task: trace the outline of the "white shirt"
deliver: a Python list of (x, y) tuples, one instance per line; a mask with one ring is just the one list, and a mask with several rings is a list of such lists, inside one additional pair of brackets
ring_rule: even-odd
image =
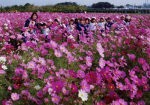
[(89, 29), (93, 31), (96, 30), (97, 23), (90, 23), (89, 28)]

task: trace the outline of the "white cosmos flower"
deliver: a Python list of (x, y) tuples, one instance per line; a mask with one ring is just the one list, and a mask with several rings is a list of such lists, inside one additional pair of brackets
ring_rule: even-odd
[(87, 101), (88, 99), (88, 93), (87, 93), (81, 89), (80, 91), (79, 89), (78, 98), (79, 96), (82, 100), (83, 101)]
[(4, 23), (4, 26), (8, 26), (8, 24), (6, 23)]
[(7, 70), (8, 69), (6, 65), (2, 65), (2, 69), (5, 70)]
[(54, 89), (50, 88), (48, 90), (49, 95), (51, 95), (51, 94), (53, 90)]
[(38, 85), (37, 84), (34, 88), (37, 90), (40, 90), (42, 88)]
[(74, 42), (75, 40), (75, 39), (73, 35), (69, 35), (68, 38), (73, 40)]
[(6, 57), (1, 56), (0, 58), (0, 62), (5, 63), (6, 61)]

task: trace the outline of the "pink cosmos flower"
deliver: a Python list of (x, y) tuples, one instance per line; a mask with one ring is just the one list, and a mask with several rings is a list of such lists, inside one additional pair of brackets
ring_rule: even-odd
[(20, 34), (18, 34), (17, 37), (18, 40), (22, 39), (23, 36)]
[(80, 69), (84, 71), (85, 70), (87, 69), (87, 65), (79, 65)]
[(106, 103), (102, 101), (98, 102), (97, 101), (96, 105), (106, 105)]
[(90, 91), (90, 86), (87, 82), (86, 80), (83, 80), (80, 85), (81, 85), (81, 89), (84, 90), (84, 91), (89, 93)]
[(36, 67), (36, 63), (34, 61), (30, 61), (29, 63), (28, 61), (27, 68), (31, 69), (35, 69)]
[(16, 68), (15, 71), (15, 75), (21, 75), (22, 74), (24, 70), (21, 68)]
[(60, 50), (56, 50), (55, 48), (54, 53), (56, 57), (62, 57), (62, 52)]
[(48, 51), (44, 49), (41, 51), (42, 56), (46, 56), (48, 53)]
[(101, 56), (102, 57), (104, 57), (104, 50), (101, 44), (102, 43), (97, 43), (97, 50)]
[(60, 97), (58, 95), (54, 94), (52, 97), (52, 102), (55, 104), (59, 104), (60, 100)]
[(30, 94), (29, 90), (23, 90), (21, 91), (21, 95), (23, 98), (30, 99), (31, 98), (31, 94)]
[(62, 52), (67, 54), (68, 52), (68, 51), (64, 46), (60, 45), (60, 49)]
[(67, 54), (68, 64), (69, 64), (75, 61), (75, 60), (74, 56), (70, 53)]
[(116, 83), (116, 87), (121, 90), (125, 90), (125, 88), (126, 90), (125, 85), (121, 84), (123, 83), (117, 82)]
[(68, 95), (69, 94), (69, 90), (68, 90), (64, 87), (62, 90), (62, 91), (64, 95)]
[(49, 99), (48, 98), (44, 98), (44, 102), (48, 104), (49, 103)]
[(114, 64), (112, 62), (108, 61), (106, 61), (106, 64), (111, 67), (114, 67)]
[(77, 77), (80, 78), (84, 78), (85, 76), (85, 75), (84, 71), (80, 70), (78, 70), (77, 73)]
[(145, 71), (150, 70), (150, 65), (148, 63), (144, 63), (142, 66), (143, 70)]
[(54, 40), (53, 42), (51, 39), (50, 44), (53, 49), (55, 49), (59, 46), (58, 45)]
[(12, 100), (3, 100), (2, 103), (2, 105), (13, 105), (13, 104)]
[(22, 79), (26, 80), (27, 78), (28, 80), (28, 75), (27, 71), (24, 70), (22, 74)]
[(86, 58), (86, 65), (89, 67), (93, 66), (92, 65), (92, 61), (93, 61), (91, 57), (90, 56), (86, 56), (85, 60)]
[(135, 60), (136, 56), (133, 54), (127, 54), (129, 58), (129, 59), (134, 60)]
[(7, 73), (3, 70), (0, 70), (0, 75), (6, 74)]
[(109, 97), (110, 95), (112, 99), (115, 100), (119, 99), (119, 95), (114, 91), (110, 91), (109, 93)]
[(11, 91), (12, 89), (11, 85), (10, 87), (9, 85), (8, 90)]
[(138, 101), (137, 105), (146, 105), (146, 103), (142, 100), (140, 101)]
[(146, 63), (146, 60), (143, 58), (138, 58), (138, 63), (142, 65)]
[(37, 97), (39, 98), (43, 98), (44, 94), (43, 96), (43, 90), (42, 92), (41, 90), (37, 92)]
[(92, 71), (91, 70), (88, 74), (87, 72), (85, 79), (86, 77), (86, 81), (90, 84), (93, 84), (97, 82), (97, 76), (96, 72)]
[(144, 95), (143, 94), (142, 90), (138, 90), (136, 96), (136, 98), (140, 98)]
[(150, 80), (150, 71), (147, 71), (146, 74), (147, 78), (149, 78)]
[(11, 94), (11, 98), (14, 102), (15, 101), (19, 100), (19, 94), (15, 93), (13, 93)]
[(67, 71), (69, 72), (70, 77), (75, 78), (77, 78), (77, 76), (76, 72), (75, 72), (72, 70)]
[(99, 66), (103, 69), (105, 66), (105, 60), (102, 58), (100, 58), (99, 61)]
[(130, 102), (130, 105), (138, 105), (134, 102)]
[(111, 105), (128, 105), (128, 104), (125, 100), (121, 99), (119, 99), (117, 100), (112, 102)]
[(101, 84), (103, 79), (102, 78), (101, 73), (97, 73), (97, 79), (96, 84)]
[(52, 82), (52, 87), (53, 91), (57, 92), (57, 93), (61, 92), (63, 87), (64, 87), (64, 82), (62, 81), (55, 81), (57, 82)]
[(40, 65), (44, 65), (45, 67), (46, 63), (46, 62), (44, 58), (40, 57), (39, 58), (38, 62), (42, 64)]
[(72, 84), (71, 87), (72, 93), (77, 93), (78, 91), (78, 87), (74, 84)]
[(138, 88), (137, 87), (135, 84), (130, 84), (128, 87), (130, 91), (130, 97), (131, 99), (135, 98), (135, 97), (137, 93)]

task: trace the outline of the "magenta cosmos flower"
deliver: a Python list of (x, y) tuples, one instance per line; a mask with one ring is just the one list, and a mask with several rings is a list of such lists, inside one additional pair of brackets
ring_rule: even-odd
[(57, 91), (55, 92), (57, 93), (61, 92), (63, 87), (64, 87), (64, 82), (62, 81), (57, 81), (52, 83), (52, 87), (53, 91)]
[(93, 84), (97, 82), (97, 73), (93, 71), (89, 71), (91, 72), (87, 73), (85, 79), (86, 77), (86, 81), (90, 84)]

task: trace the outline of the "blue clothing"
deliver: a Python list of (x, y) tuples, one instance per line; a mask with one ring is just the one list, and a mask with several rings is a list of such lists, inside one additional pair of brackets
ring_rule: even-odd
[(105, 25), (105, 29), (109, 28), (110, 29), (113, 24), (113, 22), (107, 22)]
[(25, 23), (24, 27), (28, 27), (30, 23), (31, 19), (27, 19), (25, 22)]
[[(25, 23), (24, 27), (29, 27), (29, 26), (31, 19), (32, 18), (30, 18), (26, 20)], [(37, 26), (37, 22), (35, 20), (35, 26)]]
[[(76, 25), (76, 29), (79, 31), (86, 31), (86, 26), (80, 23), (77, 23)], [(85, 30), (82, 30), (83, 29)]]

